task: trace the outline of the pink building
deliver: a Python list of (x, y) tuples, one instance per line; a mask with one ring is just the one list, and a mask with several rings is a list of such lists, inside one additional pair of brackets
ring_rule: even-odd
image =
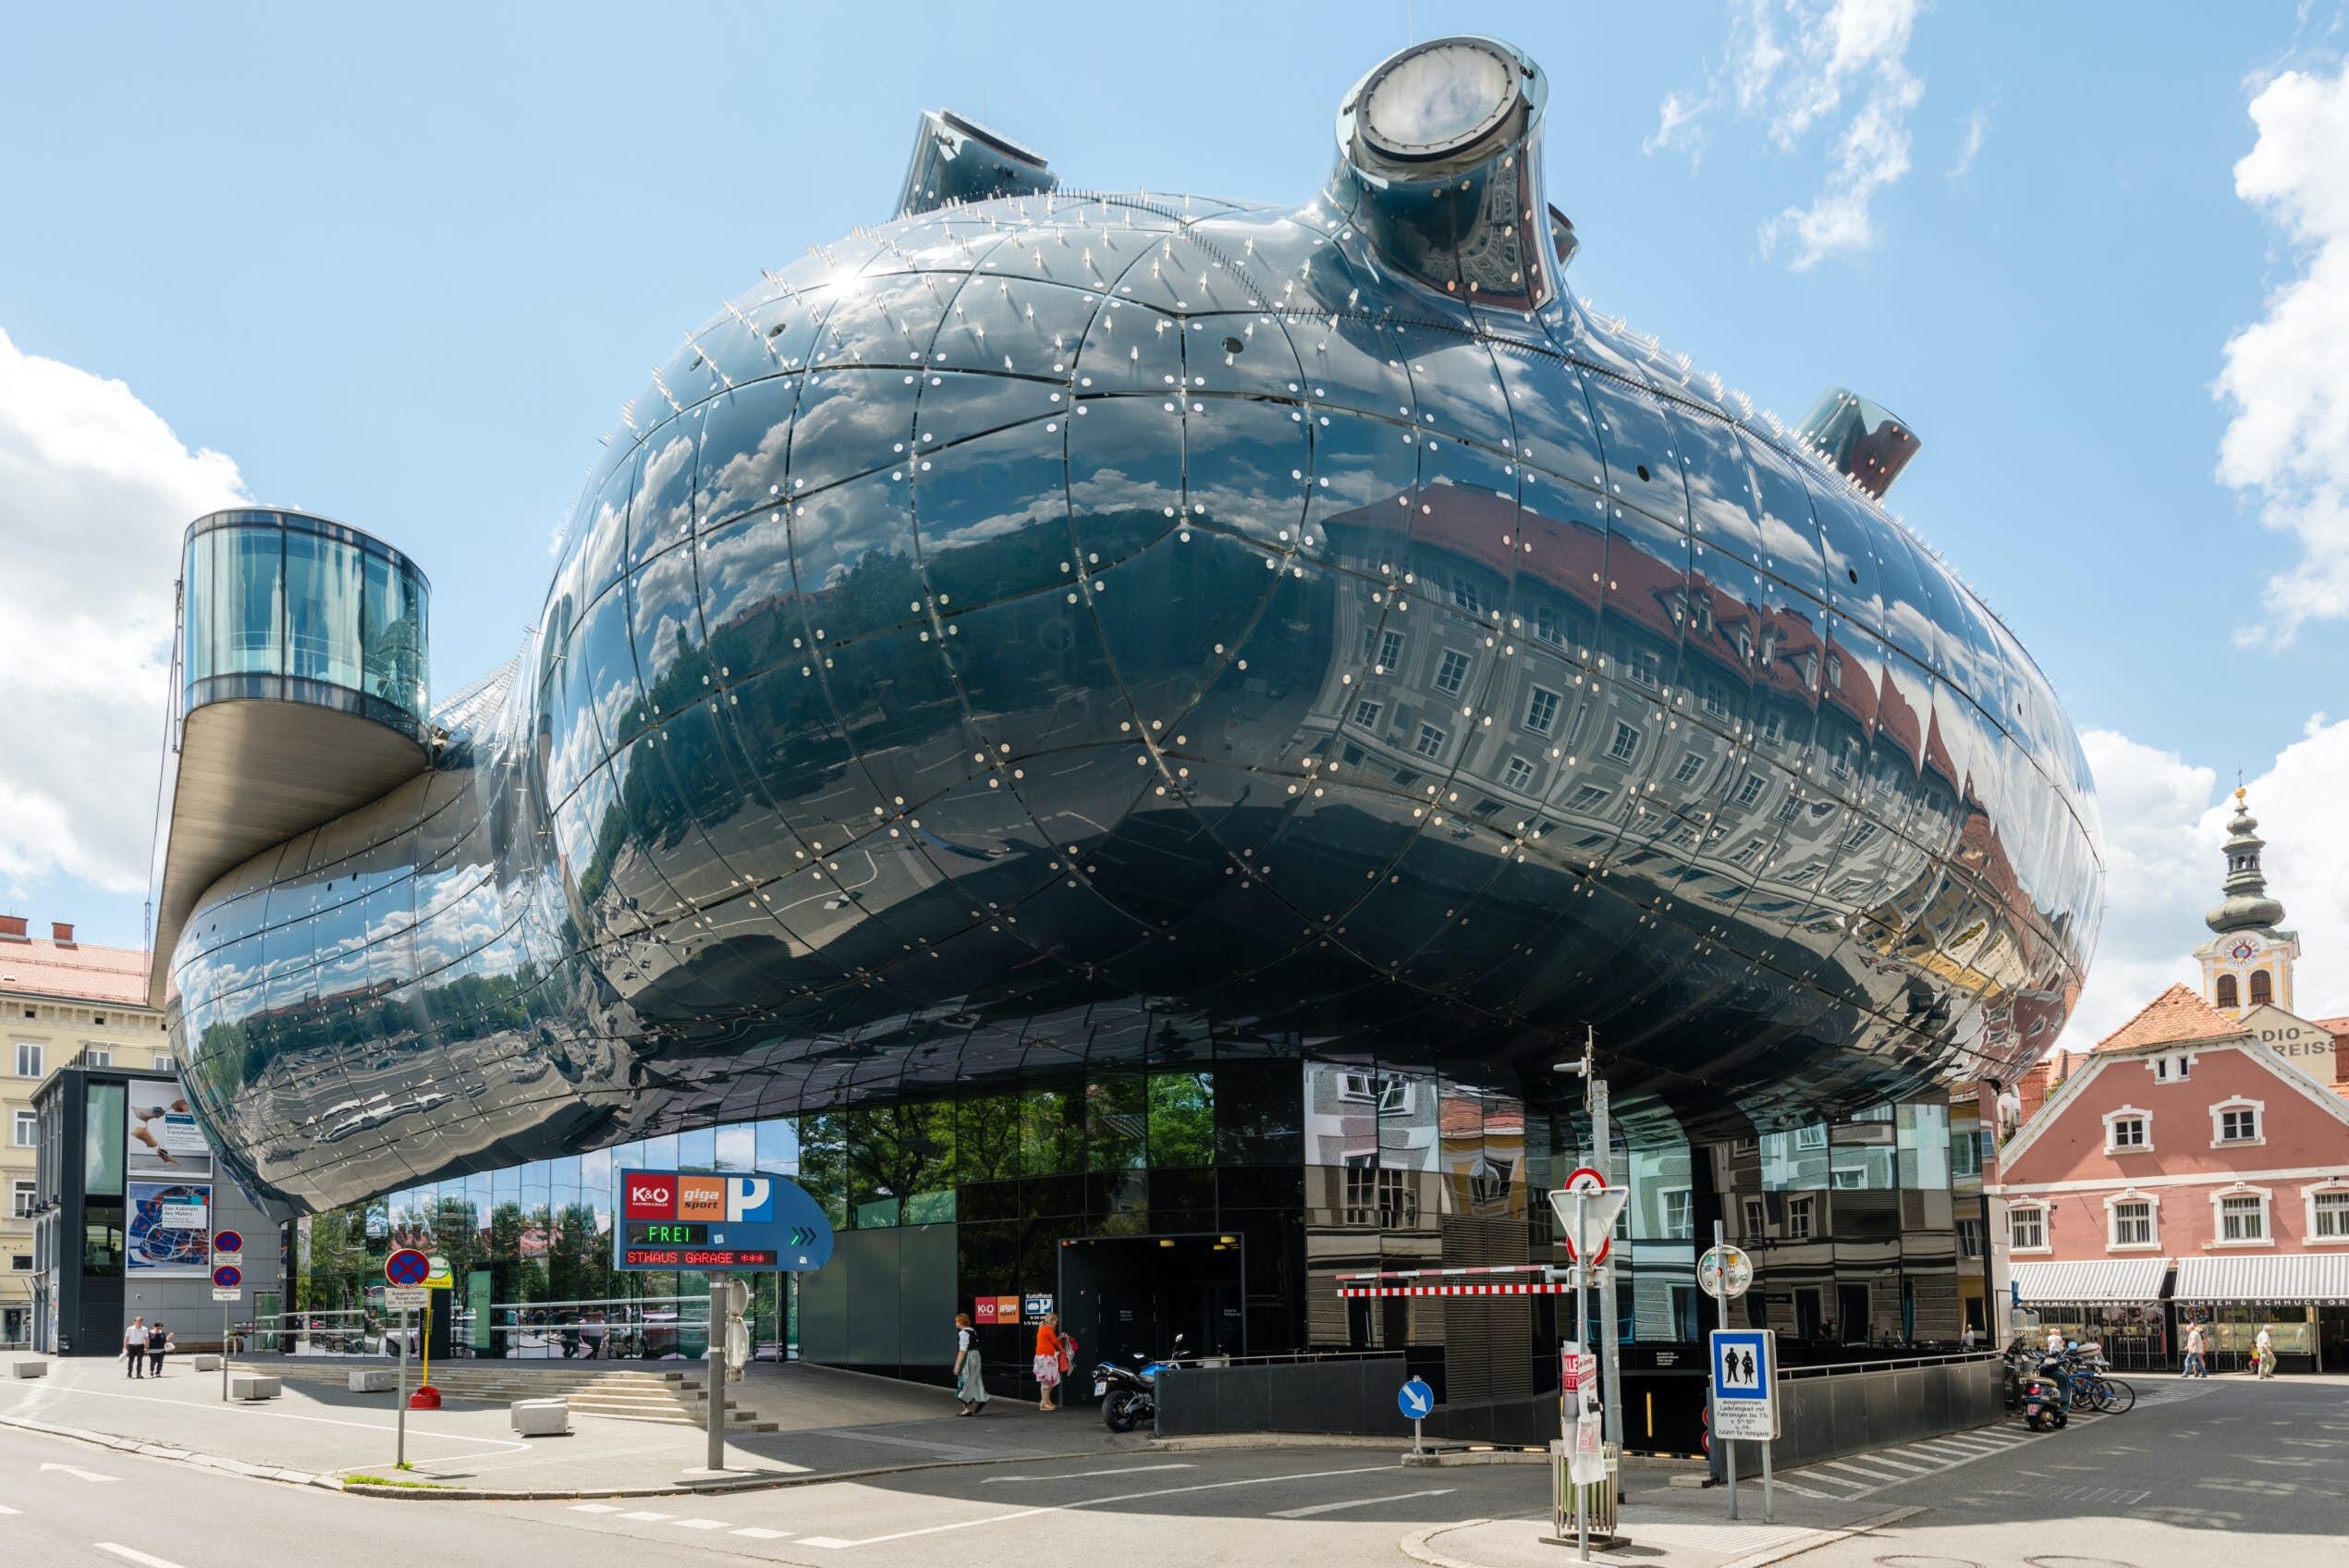
[(2349, 1371), (2349, 1102), (2339, 1020), (2307, 1021), (2287, 1011), (2299, 947), (2260, 879), (2256, 823), (2240, 806), (2227, 844), (2227, 900), (2208, 917), (2215, 937), (2199, 949), (2207, 995), (2174, 985), (2069, 1069), (1998, 1157), (1997, 1181), (2013, 1299), (2077, 1335), (2106, 1340), (2119, 1364), (2174, 1366), (2185, 1324), (2201, 1321), (2216, 1345), (2213, 1370), (2238, 1367), (2259, 1329), (2269, 1329), (2282, 1370)]

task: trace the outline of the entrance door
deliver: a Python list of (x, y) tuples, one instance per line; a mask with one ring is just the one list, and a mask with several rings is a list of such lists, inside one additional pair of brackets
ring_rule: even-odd
[(1865, 1283), (1837, 1285), (1838, 1339), (1843, 1344), (1864, 1344), (1869, 1340), (1871, 1327), (1870, 1288)]
[(1185, 1355), (1245, 1354), (1241, 1240), (1211, 1233), (1200, 1235), (1068, 1239), (1060, 1244), (1058, 1305), (1066, 1330), (1076, 1335), (1084, 1363), (1161, 1359), (1174, 1353), (1177, 1335)]
[(2349, 1372), (2349, 1305), (2324, 1305), (2318, 1307), (2318, 1370), (2329, 1373)]

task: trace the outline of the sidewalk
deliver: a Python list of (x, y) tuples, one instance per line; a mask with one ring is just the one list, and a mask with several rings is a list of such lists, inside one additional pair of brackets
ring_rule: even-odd
[[(1741, 1520), (1730, 1521), (1726, 1490), (1671, 1488), (1664, 1472), (1634, 1466), (1625, 1473), (1626, 1497), (1619, 1511), (1623, 1541), (1609, 1549), (1592, 1548), (1592, 1562), (1626, 1568), (1759, 1568), (1861, 1531), (1906, 1517), (1921, 1510), (1807, 1499), (1780, 1491), (1770, 1524), (1763, 1523), (1761, 1488), (1752, 1481), (1740, 1487)], [(1547, 1542), (1554, 1525), (1546, 1513), (1538, 1517), (1479, 1521), (1438, 1527), (1399, 1542), (1403, 1554), (1430, 1568), (1570, 1568), (1577, 1560), (1572, 1543), (1562, 1548)]]
[[(785, 1428), (773, 1433), (728, 1434), (728, 1474), (703, 1472), (707, 1439), (701, 1428), (574, 1414), (568, 1437), (524, 1439), (513, 1435), (507, 1406), (449, 1400), (440, 1411), (407, 1414), (408, 1479), (478, 1491), (571, 1497), (708, 1489), (715, 1486), (777, 1486), (883, 1472), (1140, 1449), (1146, 1437), (1113, 1437), (1089, 1410), (1041, 1415), (1033, 1406), (997, 1398), (979, 1420), (955, 1417), (949, 1392), (857, 1374), (794, 1365), (759, 1368), (729, 1390), (732, 1399)], [(129, 1379), (117, 1357), (50, 1357), (46, 1377), (24, 1381), (0, 1376), (0, 1422), (99, 1434), (299, 1476), (395, 1476), (397, 1415), (392, 1395), (350, 1393), (330, 1383), (287, 1378), (280, 1399), (253, 1404), (222, 1403), (219, 1375), (173, 1366), (161, 1379)], [(0, 1374), (13, 1362), (32, 1356), (0, 1352)]]

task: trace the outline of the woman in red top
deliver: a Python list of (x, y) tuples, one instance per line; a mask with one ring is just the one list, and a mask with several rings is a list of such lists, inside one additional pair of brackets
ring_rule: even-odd
[(1061, 1379), (1060, 1342), (1058, 1332), (1058, 1313), (1046, 1313), (1038, 1327), (1033, 1366), (1034, 1374), (1040, 1386), (1039, 1412), (1050, 1412), (1057, 1409), (1056, 1393)]

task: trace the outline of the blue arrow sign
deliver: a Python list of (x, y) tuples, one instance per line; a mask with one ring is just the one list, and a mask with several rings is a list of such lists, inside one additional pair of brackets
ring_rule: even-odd
[(1398, 1406), (1405, 1419), (1422, 1419), (1431, 1412), (1435, 1402), (1431, 1387), (1418, 1377), (1413, 1377), (1401, 1387), (1398, 1395)]

